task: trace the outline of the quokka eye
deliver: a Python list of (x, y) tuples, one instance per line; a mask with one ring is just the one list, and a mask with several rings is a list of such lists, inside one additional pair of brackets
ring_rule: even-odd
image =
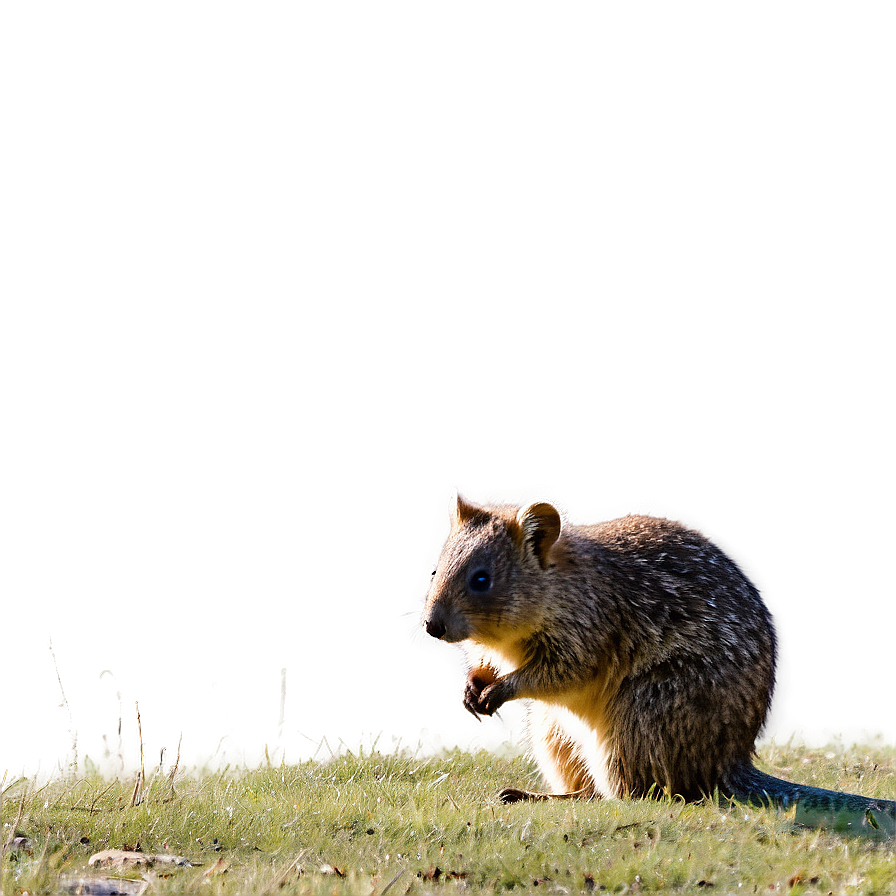
[(470, 590), (476, 593), (485, 593), (491, 588), (491, 579), (489, 573), (484, 570), (478, 570), (471, 575), (469, 579), (469, 586)]

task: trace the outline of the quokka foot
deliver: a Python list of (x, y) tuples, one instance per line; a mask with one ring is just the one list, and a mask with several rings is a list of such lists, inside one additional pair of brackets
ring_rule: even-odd
[(512, 803), (522, 801), (540, 801), (558, 799), (594, 799), (594, 793), (592, 788), (588, 787), (572, 792), (559, 794), (553, 793), (533, 792), (512, 788), (504, 788), (498, 795), (500, 800), (504, 803)]

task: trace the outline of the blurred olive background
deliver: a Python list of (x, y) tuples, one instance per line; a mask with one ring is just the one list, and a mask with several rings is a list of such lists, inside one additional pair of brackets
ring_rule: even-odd
[(117, 719), (113, 670), (125, 701), (126, 764), (134, 765), (133, 701), (139, 699), (150, 750), (186, 731), (186, 757), (251, 756), (276, 743), (281, 667), (290, 670), (285, 742), (291, 755), (313, 754), (319, 741), (475, 743), (519, 731), (519, 711), (479, 726), (459, 708), (456, 652), (416, 633), (429, 571), (447, 531), (446, 502), (455, 483), (473, 500), (551, 497), (582, 522), (636, 509), (679, 516), (713, 534), (760, 584), (780, 625), (781, 653), (776, 729), (894, 732), (893, 296), (894, 292), (894, 7), (887, 3), (3, 3), (2, 8), (2, 767), (50, 763), (68, 753), (67, 721), (45, 639), (52, 635), (84, 753), (99, 760)]

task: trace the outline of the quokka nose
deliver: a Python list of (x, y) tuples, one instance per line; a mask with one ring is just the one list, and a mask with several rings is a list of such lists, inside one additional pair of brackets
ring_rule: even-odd
[(446, 634), (446, 627), (443, 621), (438, 619), (430, 618), (425, 621), (424, 627), (427, 633), (434, 638), (440, 639)]

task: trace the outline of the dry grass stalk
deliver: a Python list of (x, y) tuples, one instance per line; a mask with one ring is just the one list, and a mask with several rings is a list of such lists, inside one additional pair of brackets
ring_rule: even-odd
[(282, 872), (276, 877), (272, 888), (272, 892), (277, 892), (283, 885), (293, 872), (302, 873), (300, 863), (308, 850), (302, 849), (293, 862)]
[(118, 723), (116, 727), (116, 733), (118, 737), (118, 773), (119, 778), (124, 778), (124, 759), (121, 746), (122, 740), (122, 731), (124, 727), (124, 710), (121, 700), (121, 689), (118, 685), (118, 680), (111, 669), (104, 669), (100, 674), (100, 682), (105, 678), (109, 678), (115, 686), (115, 698), (118, 702)]
[(178, 731), (177, 736), (177, 748), (174, 754), (174, 765), (171, 766), (171, 770), (168, 774), (168, 783), (174, 788), (174, 777), (177, 773), (177, 768), (180, 764), (180, 751), (184, 744), (184, 735), (183, 731)]
[(283, 730), (286, 726), (286, 697), (289, 690), (289, 672), (285, 665), (280, 671), (280, 715), (277, 721), (277, 742), (280, 748), (280, 759), (286, 759), (286, 748), (283, 743)]
[(143, 791), (143, 783), (146, 778), (146, 745), (143, 739), (143, 718), (140, 714), (140, 700), (134, 700), (134, 714), (137, 718), (137, 738), (140, 742), (140, 771), (137, 772), (137, 782), (134, 786), (134, 792), (131, 798), (131, 806), (138, 806), (141, 802)]
[(75, 726), (75, 719), (72, 712), (72, 708), (65, 693), (65, 686), (62, 680), (62, 674), (59, 670), (59, 662), (56, 658), (56, 649), (53, 645), (53, 637), (47, 638), (47, 647), (53, 660), (53, 668), (56, 673), (56, 680), (59, 684), (59, 691), (62, 695), (62, 703), (68, 716), (68, 732), (71, 739), (72, 761), (72, 766), (77, 766), (78, 762), (78, 730)]
[[(3, 843), (3, 851), (6, 851), (16, 836), (16, 832), (22, 820), (22, 814), (25, 810), (25, 798), (28, 794), (28, 780), (26, 777), (25, 785), (22, 789), (22, 797), (19, 801), (19, 810), (16, 814), (16, 819), (9, 831), (7, 838)], [(2, 780), (6, 781), (6, 775), (4, 775)]]
[(159, 753), (159, 763), (152, 777), (152, 781), (149, 782), (149, 786), (146, 790), (147, 795), (151, 794), (153, 789), (156, 785), (156, 780), (162, 772), (162, 768), (165, 764), (165, 754), (168, 748), (163, 746)]

